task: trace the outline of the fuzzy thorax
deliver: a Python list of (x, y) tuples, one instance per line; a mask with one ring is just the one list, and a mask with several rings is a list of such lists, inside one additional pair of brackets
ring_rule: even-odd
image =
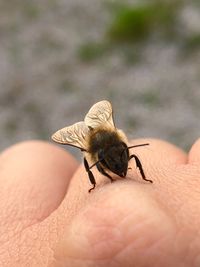
[(116, 147), (122, 142), (128, 145), (128, 141), (126, 136), (123, 131), (115, 128), (111, 129), (110, 127), (101, 127), (103, 126), (94, 129), (91, 129), (87, 138), (87, 143), (88, 145), (87, 152), (85, 155), (88, 159), (89, 161), (93, 163), (99, 160), (98, 155), (99, 151), (102, 150), (106, 151), (111, 147), (115, 146)]

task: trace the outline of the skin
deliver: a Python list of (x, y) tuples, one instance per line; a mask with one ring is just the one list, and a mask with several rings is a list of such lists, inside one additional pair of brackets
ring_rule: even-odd
[(23, 267), (27, 266), (36, 267), (73, 267), (102, 266), (116, 267), (120, 266), (155, 267), (200, 267), (200, 140), (196, 141), (188, 154), (173, 145), (163, 141), (152, 139), (144, 139), (142, 140), (134, 140), (131, 144), (150, 143), (148, 147), (135, 148), (134, 152), (140, 159), (147, 178), (153, 180), (153, 184), (143, 181), (138, 170), (136, 170), (134, 160), (130, 160), (130, 168), (126, 178), (121, 178), (112, 183), (93, 168), (92, 170), (97, 182), (97, 187), (89, 195), (88, 190), (91, 186), (83, 166), (78, 164), (74, 158), (58, 146), (44, 142), (36, 141), (20, 143), (2, 152), (0, 159), (0, 267)]

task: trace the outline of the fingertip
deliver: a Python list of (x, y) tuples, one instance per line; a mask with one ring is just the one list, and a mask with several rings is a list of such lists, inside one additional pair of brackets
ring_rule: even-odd
[(7, 159), (12, 168), (17, 166), (24, 169), (28, 165), (33, 171), (39, 168), (46, 169), (49, 173), (49, 170), (56, 168), (59, 173), (63, 171), (66, 175), (66, 168), (67, 172), (71, 176), (76, 169), (78, 164), (74, 157), (66, 151), (55, 145), (48, 142), (37, 140), (31, 140), (29, 141), (24, 141), (16, 144), (8, 148), (1, 152), (0, 157), (1, 164), (7, 164)]
[[(47, 142), (39, 141), (25, 141), (12, 146), (3, 151), (0, 156), (0, 182), (3, 186), (0, 187), (2, 200), (1, 203), (2, 209), (6, 209), (7, 205), (10, 205), (13, 209), (18, 210), (19, 218), (26, 218), (25, 223), (43, 220), (45, 218), (53, 211), (56, 209), (63, 199), (66, 193), (70, 180), (78, 165), (77, 161), (68, 153), (67, 153), (62, 149), (54, 145)], [(18, 220), (15, 213), (11, 210), (11, 214), (7, 214), (9, 219), (13, 221)]]
[(188, 154), (188, 162), (190, 163), (197, 164), (195, 163), (199, 164), (200, 160), (200, 138), (198, 138), (192, 146)]

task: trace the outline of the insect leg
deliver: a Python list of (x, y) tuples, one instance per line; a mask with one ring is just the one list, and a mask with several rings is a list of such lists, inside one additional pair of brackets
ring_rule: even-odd
[(107, 173), (105, 171), (99, 163), (96, 164), (96, 165), (99, 172), (110, 179), (112, 183), (114, 181), (112, 177)]
[(142, 177), (144, 179), (142, 180), (148, 181), (152, 183), (153, 183), (153, 181), (148, 179), (146, 179), (142, 166), (142, 165), (139, 159), (136, 155), (135, 156), (134, 154), (130, 156), (129, 159), (129, 160), (133, 158), (135, 159), (136, 165), (139, 169)]
[(95, 187), (96, 183), (94, 176), (89, 167), (89, 165), (85, 157), (84, 159), (84, 165), (85, 169), (88, 174), (89, 179), (91, 183), (92, 185), (93, 183), (93, 187), (88, 190), (89, 194)]

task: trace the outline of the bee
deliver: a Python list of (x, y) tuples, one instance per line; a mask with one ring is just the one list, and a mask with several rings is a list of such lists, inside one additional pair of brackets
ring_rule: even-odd
[[(128, 168), (128, 163), (133, 157), (135, 160), (137, 168), (138, 167), (142, 177), (146, 181), (153, 183), (151, 180), (146, 179), (141, 163), (137, 155), (134, 154), (130, 155), (129, 150), (132, 148), (150, 145), (147, 143), (130, 146), (128, 146), (128, 141), (126, 136), (122, 130), (116, 128), (113, 119), (113, 114), (111, 102), (105, 100), (95, 103), (86, 115), (83, 121), (78, 122), (72, 125), (59, 130), (52, 135), (52, 139), (57, 143), (70, 145), (79, 148), (84, 154), (84, 166), (92, 186), (88, 192), (91, 192), (95, 188), (96, 184), (95, 178), (91, 170), (95, 165), (99, 172), (108, 178), (113, 182), (111, 172), (121, 177), (126, 177)], [(91, 165), (88, 165), (90, 161)]]

